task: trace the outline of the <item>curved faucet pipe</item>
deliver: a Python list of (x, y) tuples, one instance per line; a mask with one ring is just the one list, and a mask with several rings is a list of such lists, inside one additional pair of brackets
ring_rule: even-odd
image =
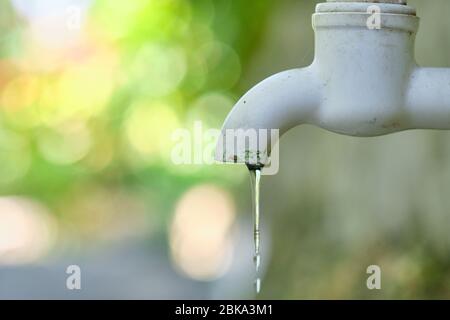
[[(361, 137), (378, 136), (411, 129), (450, 129), (450, 69), (422, 68), (417, 65), (414, 58), (415, 37), (419, 24), (415, 9), (409, 6), (403, 0), (355, 1), (330, 1), (318, 4), (312, 21), (315, 34), (315, 59), (309, 67), (281, 72), (261, 82), (244, 95), (237, 103), (225, 121), (216, 150), (216, 161), (233, 162), (267, 165), (270, 161), (271, 148), (277, 140), (258, 135), (257, 143), (236, 143), (243, 135), (233, 136), (233, 132), (254, 130), (259, 131), (278, 130), (280, 136), (291, 128), (301, 124), (311, 124), (336, 133)], [(378, 22), (375, 27), (367, 22)], [(250, 138), (244, 134), (244, 139)]]
[[(271, 131), (277, 130), (277, 137), (295, 126), (311, 122), (320, 103), (320, 96), (319, 83), (315, 77), (316, 73), (309, 67), (300, 69), (293, 69), (276, 74), (258, 84), (249, 91), (239, 100), (226, 120), (216, 150), (216, 160), (227, 162), (258, 164), (268, 164), (271, 146), (277, 141), (272, 138)], [(250, 141), (246, 143), (242, 139), (253, 139), (253, 145)]]

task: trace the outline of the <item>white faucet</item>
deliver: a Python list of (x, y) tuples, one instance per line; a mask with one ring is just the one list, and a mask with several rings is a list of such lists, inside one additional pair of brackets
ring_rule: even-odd
[[(315, 59), (309, 67), (281, 72), (259, 83), (239, 100), (225, 121), (216, 151), (216, 160), (226, 162), (248, 162), (248, 154), (258, 154), (256, 164), (265, 165), (270, 161), (271, 146), (276, 142), (269, 139), (260, 140), (257, 145), (239, 144), (231, 150), (227, 150), (226, 132), (241, 129), (269, 130), (278, 129), (280, 136), (291, 128), (301, 124), (311, 124), (330, 131), (346, 135), (363, 137), (378, 136), (409, 129), (450, 129), (450, 68), (424, 68), (417, 65), (414, 56), (415, 37), (420, 23), (415, 10), (402, 0), (375, 0), (369, 1), (329, 0), (318, 5), (312, 19), (315, 36)], [(368, 25), (370, 19), (378, 19), (379, 26)]]

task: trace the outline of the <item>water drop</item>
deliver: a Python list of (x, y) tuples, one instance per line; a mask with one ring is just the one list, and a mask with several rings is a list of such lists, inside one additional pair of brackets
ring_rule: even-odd
[(261, 259), (260, 252), (260, 210), (259, 205), (260, 195), (261, 167), (249, 166), (252, 187), (253, 205), (253, 229), (254, 251), (254, 262), (256, 274), (255, 286), (255, 290), (257, 294), (260, 292), (261, 282), (260, 275), (259, 277)]

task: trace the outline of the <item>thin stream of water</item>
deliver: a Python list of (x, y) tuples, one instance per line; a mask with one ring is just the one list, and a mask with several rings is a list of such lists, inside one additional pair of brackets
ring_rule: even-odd
[(261, 285), (261, 281), (259, 273), (261, 259), (260, 252), (260, 207), (259, 209), (260, 191), (261, 168), (249, 168), (250, 170), (251, 183), (252, 187), (253, 206), (253, 214), (254, 224), (253, 228), (254, 250), (254, 261), (256, 274), (255, 275), (255, 290), (257, 294), (260, 292)]

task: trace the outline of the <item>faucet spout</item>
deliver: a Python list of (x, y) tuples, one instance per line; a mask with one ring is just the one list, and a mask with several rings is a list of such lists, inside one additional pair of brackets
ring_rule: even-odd
[[(379, 136), (410, 129), (450, 129), (450, 69), (426, 68), (418, 67), (414, 57), (415, 36), (419, 26), (419, 19), (414, 8), (406, 5), (406, 1), (396, 1), (380, 0), (375, 7), (372, 1), (330, 1), (318, 4), (312, 21), (315, 34), (315, 60), (309, 67), (282, 72), (263, 81), (252, 89), (240, 99), (225, 122), (216, 151), (216, 161), (235, 162), (264, 165), (270, 162), (271, 147), (277, 141), (267, 135), (257, 135), (256, 143), (247, 143), (248, 134), (241, 134), (249, 130), (279, 130), (279, 136), (298, 124), (311, 124), (329, 131), (350, 136), (365, 137)], [(231, 135), (227, 134), (229, 130), (233, 131)]]
[[(291, 128), (311, 121), (320, 103), (320, 89), (311, 66), (306, 68), (288, 70), (274, 75), (256, 85), (238, 101), (225, 121), (217, 147), (215, 157), (217, 161), (266, 165), (270, 160), (271, 147), (275, 144), (280, 136)], [(276, 135), (270, 134), (276, 131)]]

